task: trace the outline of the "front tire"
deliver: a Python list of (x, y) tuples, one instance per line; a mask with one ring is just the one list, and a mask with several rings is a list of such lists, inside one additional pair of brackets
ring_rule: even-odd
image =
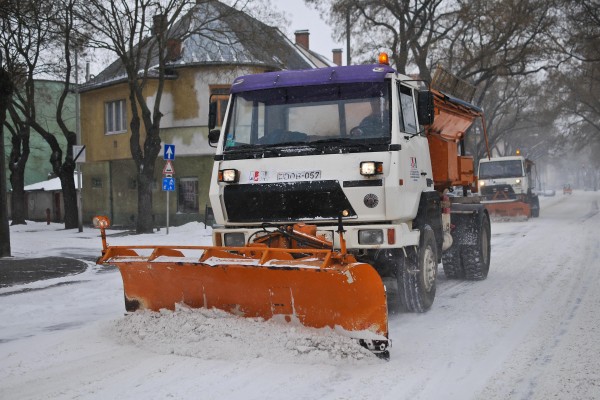
[(408, 311), (413, 312), (426, 312), (432, 305), (436, 294), (437, 262), (438, 258), (436, 241), (433, 229), (428, 225), (424, 225), (421, 230), (419, 247), (415, 248), (406, 248), (406, 255), (397, 272), (398, 286), (398, 290), (403, 307)]

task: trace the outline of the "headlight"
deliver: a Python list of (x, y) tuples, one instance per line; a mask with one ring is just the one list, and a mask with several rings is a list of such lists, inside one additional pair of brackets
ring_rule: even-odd
[(225, 169), (219, 171), (218, 180), (221, 182), (231, 183), (235, 183), (239, 181), (239, 171), (235, 169)]
[(225, 246), (230, 247), (243, 247), (245, 244), (245, 237), (243, 232), (235, 232), (231, 233), (225, 233), (224, 236), (224, 240)]
[(367, 230), (359, 230), (358, 234), (359, 244), (368, 245), (383, 244), (383, 240), (384, 236), (383, 234), (383, 230), (379, 229), (369, 229)]
[(486, 185), (485, 184), (485, 182), (483, 181), (479, 181), (479, 185), (482, 186)]
[(362, 175), (369, 176), (383, 173), (383, 165), (381, 162), (369, 161), (367, 162), (361, 162), (360, 165), (360, 174)]
[(516, 184), (522, 183), (521, 182), (521, 180), (520, 179), (516, 179)]

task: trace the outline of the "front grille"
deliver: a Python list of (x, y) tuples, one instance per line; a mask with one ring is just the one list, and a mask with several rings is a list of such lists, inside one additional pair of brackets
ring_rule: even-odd
[(229, 185), (224, 188), (224, 200), (228, 222), (258, 222), (291, 221), (314, 219), (336, 219), (342, 210), (349, 210), (349, 217), (356, 216), (338, 181), (326, 181), (295, 182), (275, 183)]

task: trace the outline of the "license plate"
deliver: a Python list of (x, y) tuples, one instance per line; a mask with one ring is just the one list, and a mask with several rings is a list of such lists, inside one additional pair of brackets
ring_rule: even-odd
[(321, 170), (311, 170), (309, 171), (299, 171), (277, 172), (277, 181), (288, 181), (309, 180), (316, 180), (321, 178)]

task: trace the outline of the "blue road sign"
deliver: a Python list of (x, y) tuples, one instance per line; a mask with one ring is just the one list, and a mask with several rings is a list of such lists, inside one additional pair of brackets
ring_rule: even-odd
[(163, 177), (162, 190), (165, 191), (174, 191), (175, 189), (175, 178), (171, 177), (165, 177), (164, 179)]
[(165, 144), (164, 147), (164, 160), (174, 160), (175, 158), (175, 145), (169, 144)]

